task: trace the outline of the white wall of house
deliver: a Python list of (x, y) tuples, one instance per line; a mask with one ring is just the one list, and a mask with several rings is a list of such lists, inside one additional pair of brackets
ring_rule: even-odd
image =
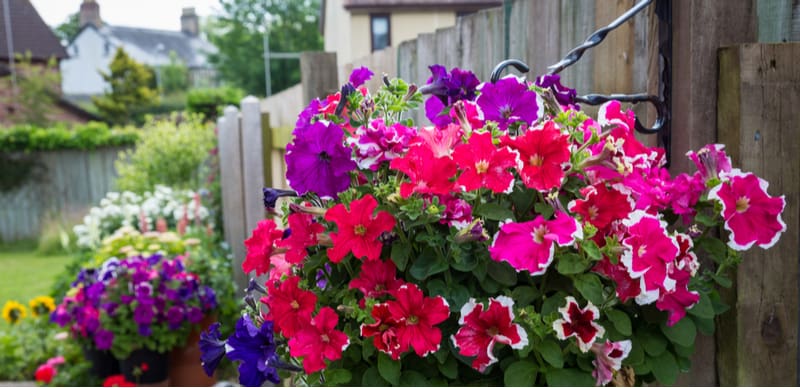
[(109, 43), (107, 48), (105, 39), (94, 28), (85, 28), (67, 48), (70, 58), (61, 61), (60, 67), (62, 79), (62, 90), (65, 95), (95, 95), (104, 93), (106, 85), (99, 73), (101, 71), (107, 72), (110, 62), (113, 58), (115, 48)]

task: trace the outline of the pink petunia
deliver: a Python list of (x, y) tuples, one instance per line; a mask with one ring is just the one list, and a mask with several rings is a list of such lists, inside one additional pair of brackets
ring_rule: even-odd
[(412, 146), (406, 155), (391, 161), (390, 168), (405, 173), (411, 181), (402, 183), (400, 187), (400, 195), (404, 198), (408, 198), (412, 193), (445, 195), (452, 191), (453, 183), (450, 179), (455, 176), (457, 171), (455, 162), (448, 156), (436, 157), (430, 149), (420, 145)]
[(665, 311), (669, 313), (667, 322), (667, 326), (672, 326), (685, 317), (686, 311), (695, 305), (699, 300), (699, 293), (688, 290), (688, 285), (691, 278), (691, 273), (687, 270), (682, 270), (672, 266), (669, 276), (675, 280), (675, 285), (672, 291), (662, 291), (656, 301), (656, 307), (661, 311)]
[(491, 133), (484, 132), (480, 133), (475, 132), (469, 139), (468, 143), (457, 146), (453, 154), (453, 159), (462, 171), (456, 183), (465, 191), (471, 191), (486, 187), (496, 193), (510, 193), (514, 183), (514, 175), (508, 170), (519, 166), (518, 154), (512, 151), (507, 147), (498, 147), (493, 144)]
[(785, 207), (785, 201), (784, 196), (772, 197), (767, 194), (768, 182), (750, 173), (743, 173), (736, 168), (729, 173), (724, 175), (728, 180), (710, 190), (707, 198), (716, 200), (721, 203), (725, 229), (730, 232), (730, 238), (728, 244), (731, 248), (740, 251), (749, 249), (754, 243), (765, 249), (770, 248), (779, 240), (780, 236), (786, 229), (786, 225), (781, 218), (781, 214)]
[(355, 132), (355, 137), (349, 138), (347, 142), (355, 149), (355, 160), (360, 169), (368, 169), (377, 170), (382, 162), (392, 160), (407, 152), (410, 145), (416, 138), (416, 131), (401, 124), (397, 123), (387, 126), (383, 119), (379, 118), (371, 121), (368, 126), (361, 126)]
[(542, 191), (548, 191), (554, 188), (560, 187), (565, 176), (564, 170), (570, 161), (569, 137), (560, 130), (554, 122), (548, 121), (540, 128), (531, 128), (523, 134), (516, 137), (504, 136), (501, 140), (503, 144), (518, 152), (522, 163), (522, 169), (518, 171), (524, 183), (527, 187)]
[(277, 228), (277, 224), (270, 219), (260, 221), (250, 237), (244, 243), (247, 249), (246, 257), (242, 264), (242, 268), (243, 272), (248, 273), (255, 270), (257, 276), (268, 272), (270, 268), (270, 258), (273, 253), (275, 242), (281, 238), (283, 231)]
[(700, 175), (705, 182), (715, 178), (719, 178), (721, 173), (727, 173), (732, 170), (731, 159), (724, 153), (724, 144), (708, 144), (696, 152), (692, 151), (687, 152), (686, 156), (692, 160), (697, 168)]
[(532, 276), (544, 274), (554, 257), (555, 245), (564, 246), (573, 244), (575, 240), (583, 238), (583, 231), (577, 221), (566, 213), (557, 210), (555, 219), (547, 221), (540, 215), (535, 220), (521, 223), (509, 222), (502, 224), (489, 249), (492, 259), (496, 261), (505, 261), (518, 271), (528, 270)]
[(318, 243), (317, 235), (325, 230), (323, 226), (319, 223), (315, 222), (310, 214), (298, 213), (293, 213), (288, 216), (288, 222), (291, 233), (288, 237), (278, 242), (276, 246), (289, 248), (285, 256), (285, 260), (290, 263), (295, 264), (302, 262), (308, 256), (307, 248)]
[(605, 257), (595, 265), (592, 270), (614, 281), (616, 294), (622, 303), (635, 298), (641, 294), (640, 282), (631, 277), (626, 267), (620, 262), (614, 263), (607, 257)]
[(404, 282), (396, 277), (396, 266), (392, 260), (373, 260), (363, 262), (359, 276), (350, 281), (349, 286), (350, 289), (357, 289), (363, 293), (365, 298), (378, 298), (397, 290)]
[(591, 373), (596, 380), (597, 386), (604, 386), (613, 380), (613, 373), (621, 369), (622, 362), (629, 354), (633, 345), (630, 340), (612, 342), (608, 340), (601, 344), (596, 343), (590, 348), (596, 357), (593, 363), (595, 370)]
[(641, 305), (652, 303), (658, 298), (660, 290), (671, 291), (675, 286), (675, 280), (668, 276), (668, 266), (678, 257), (679, 247), (675, 239), (668, 234), (666, 228), (666, 222), (641, 210), (637, 210), (629, 215), (627, 219), (623, 220), (623, 224), (628, 227), (627, 236), (621, 242), (625, 249), (619, 261), (626, 267), (631, 278), (640, 280), (641, 293), (635, 300)]
[(586, 307), (581, 309), (576, 300), (569, 295), (566, 299), (566, 305), (558, 309), (562, 317), (552, 323), (558, 339), (565, 340), (571, 337), (576, 337), (579, 347), (582, 352), (588, 352), (596, 340), (604, 335), (605, 331), (596, 321), (599, 317), (599, 310), (589, 300)]
[(352, 252), (356, 258), (365, 257), (369, 260), (379, 260), (383, 243), (378, 239), (382, 233), (391, 231), (396, 222), (393, 216), (385, 211), (380, 211), (373, 215), (378, 203), (372, 195), (367, 195), (351, 202), (349, 212), (341, 202), (328, 210), (325, 215), (325, 220), (336, 223), (338, 227), (338, 232), (329, 234), (333, 242), (333, 247), (327, 250), (328, 256), (332, 262), (339, 263), (347, 253)]
[(450, 311), (444, 298), (440, 296), (430, 297), (424, 297), (423, 292), (414, 283), (406, 283), (393, 293), (396, 300), (386, 302), (392, 319), (398, 322), (397, 335), (401, 351), (405, 351), (411, 346), (419, 357), (424, 357), (430, 353), (438, 351), (441, 341), (442, 334), (440, 329), (435, 326), (449, 318)]
[(452, 155), (453, 150), (457, 145), (462, 143), (462, 137), (464, 133), (461, 127), (456, 124), (449, 124), (442, 128), (424, 127), (418, 129), (417, 145), (429, 149), (435, 158), (440, 158)]
[(333, 361), (341, 359), (342, 353), (349, 345), (349, 338), (344, 332), (335, 330), (339, 317), (333, 309), (327, 306), (320, 309), (318, 313), (310, 322), (297, 332), (296, 336), (292, 337), (288, 342), (291, 357), (303, 357), (303, 366), (306, 373), (310, 374), (325, 368), (325, 360)]
[(494, 345), (498, 343), (509, 345), (512, 349), (523, 349), (528, 343), (527, 334), (521, 325), (512, 323), (514, 316), (512, 308), (514, 303), (511, 298), (504, 296), (489, 299), (489, 306), (485, 311), (483, 304), (472, 299), (462, 307), (459, 322), (461, 327), (456, 334), (451, 337), (454, 345), (459, 349), (459, 354), (470, 357), (475, 357), (472, 363), (472, 367), (480, 372), (484, 372), (487, 367), (498, 361), (493, 353)]

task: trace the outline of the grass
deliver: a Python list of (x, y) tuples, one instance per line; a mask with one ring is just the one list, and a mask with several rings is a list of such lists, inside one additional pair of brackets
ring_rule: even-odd
[(45, 256), (35, 253), (35, 247), (18, 246), (16, 247), (0, 246), (0, 266), (2, 275), (0, 279), (0, 305), (4, 304), (6, 300), (13, 299), (27, 306), (29, 300), (39, 295), (48, 295), (55, 278), (71, 260), (70, 255), (62, 254)]

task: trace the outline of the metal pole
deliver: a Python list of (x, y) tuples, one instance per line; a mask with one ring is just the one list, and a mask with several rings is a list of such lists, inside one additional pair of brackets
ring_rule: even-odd
[(269, 24), (266, 25), (266, 30), (263, 36), (264, 56), (264, 60), (266, 92), (266, 97), (270, 97), (272, 93), (271, 86), (270, 61), (271, 61), (269, 45)]

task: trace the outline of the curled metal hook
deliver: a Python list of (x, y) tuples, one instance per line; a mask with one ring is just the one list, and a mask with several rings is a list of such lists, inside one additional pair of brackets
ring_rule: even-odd
[(491, 73), (490, 79), (493, 84), (499, 80), (501, 74), (506, 67), (511, 66), (513, 67), (522, 73), (527, 73), (530, 69), (528, 65), (521, 61), (516, 59), (508, 59), (501, 62), (495, 66)]

